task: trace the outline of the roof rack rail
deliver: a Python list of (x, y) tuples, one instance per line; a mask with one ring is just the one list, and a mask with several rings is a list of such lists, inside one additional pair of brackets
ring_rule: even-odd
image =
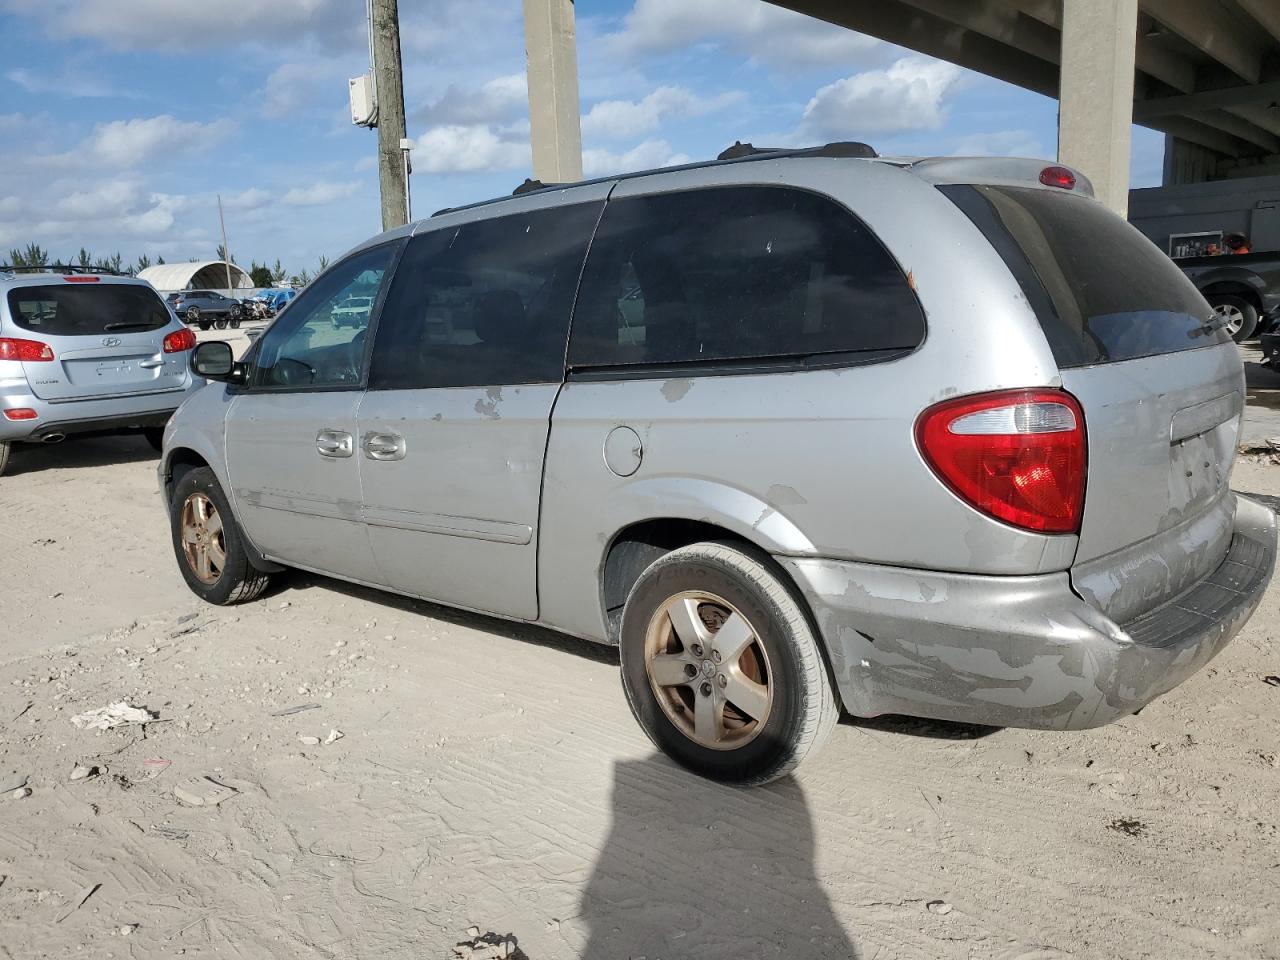
[(108, 267), (87, 266), (55, 263), (56, 264), (32, 265), (20, 265), (0, 264), (0, 272), (5, 272), (13, 274), (24, 273), (91, 274), (96, 274), (112, 276), (124, 276), (129, 275)]
[(756, 147), (752, 144), (736, 141), (733, 145), (727, 148), (717, 156), (717, 160), (722, 161), (739, 159), (747, 157), (760, 157), (772, 154), (790, 157), (800, 157), (804, 156), (872, 159), (879, 155), (869, 144), (855, 141), (840, 141), (808, 148), (766, 147)]

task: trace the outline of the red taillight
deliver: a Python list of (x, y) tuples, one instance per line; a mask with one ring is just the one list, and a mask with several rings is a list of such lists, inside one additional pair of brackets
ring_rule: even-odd
[(163, 353), (176, 353), (194, 349), (197, 343), (195, 335), (190, 329), (186, 328), (168, 334), (163, 340)]
[(1086, 477), (1086, 447), (1083, 412), (1075, 398), (1060, 390), (1034, 389), (1007, 391), (964, 397), (935, 405), (923, 413), (916, 424), (917, 443), (928, 465), (958, 496), (977, 509), (1014, 526), (1045, 533), (1074, 533), (1080, 528)]
[(30, 340), (10, 338), (0, 338), (0, 360), (31, 362), (47, 362), (55, 359), (52, 349), (47, 344)]
[(1070, 169), (1057, 165), (1046, 167), (1039, 172), (1039, 180), (1042, 184), (1066, 189), (1073, 189), (1076, 183), (1076, 176)]
[(7, 420), (14, 421), (21, 421), (37, 419), (37, 412), (30, 408), (12, 408), (3, 411), (4, 416)]
[(74, 275), (69, 275), (61, 277), (65, 282), (74, 283), (94, 283), (99, 282), (100, 278), (98, 276)]

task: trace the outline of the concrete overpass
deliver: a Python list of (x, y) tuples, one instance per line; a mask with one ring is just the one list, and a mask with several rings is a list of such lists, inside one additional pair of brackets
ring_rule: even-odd
[[(811, 0), (772, 0), (774, 4), (933, 56), (1060, 100), (1058, 158), (1085, 171), (1102, 200), (1123, 214), (1128, 200), (1131, 121), (1166, 132), (1165, 184), (1280, 174), (1280, 0)], [(524, 0), (534, 171), (535, 178), (552, 183), (582, 178), (573, 0)]]

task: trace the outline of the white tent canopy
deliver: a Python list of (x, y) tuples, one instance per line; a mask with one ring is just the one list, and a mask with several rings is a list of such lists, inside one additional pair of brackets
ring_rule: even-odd
[(163, 264), (149, 267), (138, 273), (138, 278), (145, 280), (158, 290), (165, 293), (193, 289), (211, 289), (229, 293), (227, 286), (227, 268), (230, 267), (231, 283), (235, 289), (251, 289), (253, 285), (249, 275), (238, 265), (215, 260)]

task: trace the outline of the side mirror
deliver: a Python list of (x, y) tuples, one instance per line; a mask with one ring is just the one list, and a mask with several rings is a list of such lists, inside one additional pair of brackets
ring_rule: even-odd
[(193, 373), (206, 379), (225, 382), (231, 378), (235, 365), (230, 344), (222, 341), (207, 341), (197, 345), (191, 356), (190, 368)]

